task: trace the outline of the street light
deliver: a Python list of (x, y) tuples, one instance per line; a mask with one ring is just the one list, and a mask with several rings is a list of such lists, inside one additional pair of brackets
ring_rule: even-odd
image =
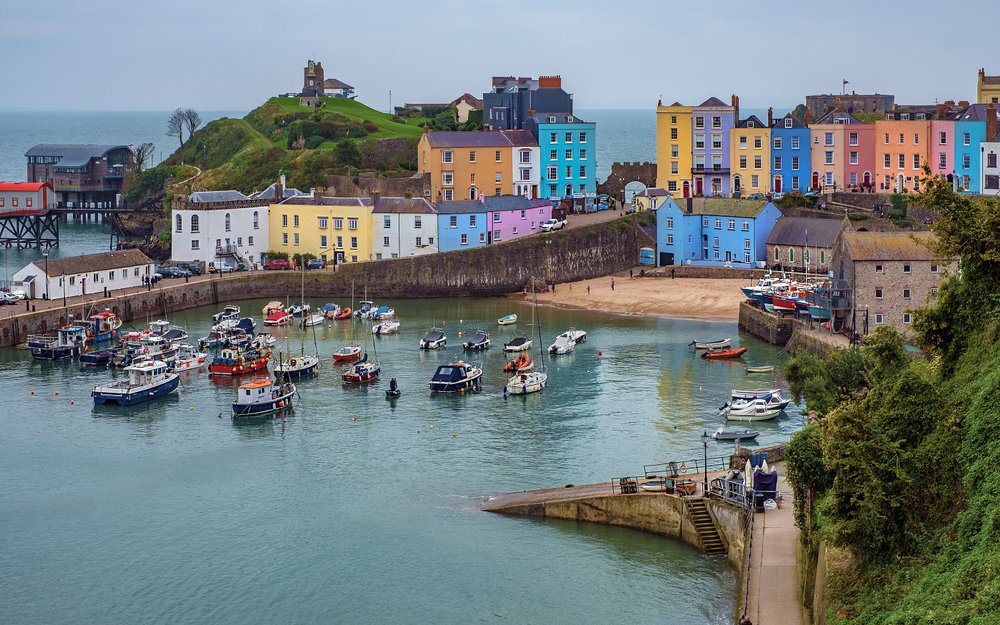
[(48, 258), (48, 251), (42, 253), (43, 255), (45, 264), (46, 284), (45, 290), (44, 299), (49, 299), (49, 277), (47, 260)]
[(64, 309), (67, 305), (67, 294), (66, 296), (67, 286), (65, 280), (65, 273), (62, 274), (60, 282), (62, 289), (63, 301)]
[(708, 482), (707, 475), (708, 471), (707, 462), (707, 447), (710, 437), (707, 433), (707, 431), (703, 431), (703, 434), (701, 435), (701, 439), (703, 443), (704, 453), (704, 473), (703, 496), (707, 496), (708, 492)]

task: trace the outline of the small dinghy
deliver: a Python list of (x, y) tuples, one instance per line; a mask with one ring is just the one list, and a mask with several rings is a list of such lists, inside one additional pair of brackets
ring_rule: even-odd
[(759, 431), (747, 429), (739, 430), (726, 430), (722, 427), (721, 427), (713, 433), (712, 438), (721, 441), (746, 440), (752, 440), (759, 436)]
[(517, 323), (518, 318), (516, 314), (509, 314), (498, 319), (497, 321), (499, 325), (509, 325)]
[(529, 354), (527, 353), (521, 353), (515, 358), (504, 365), (503, 370), (505, 372), (527, 372), (534, 369), (534, 365)]
[(689, 345), (693, 346), (695, 350), (715, 350), (729, 348), (731, 345), (731, 338), (729, 338), (711, 341), (705, 341), (693, 340)]
[(530, 349), (532, 342), (526, 337), (523, 336), (519, 337), (515, 337), (503, 345), (503, 350), (507, 352), (515, 352), (526, 351)]
[(733, 348), (714, 350), (711, 349), (702, 354), (702, 357), (708, 359), (733, 359), (741, 357), (747, 350), (746, 346), (745, 347)]
[(345, 307), (341, 309), (339, 313), (334, 316), (335, 320), (346, 320), (351, 319), (352, 315), (352, 311), (350, 307)]
[(746, 366), (746, 374), (753, 374), (772, 373), (774, 370), (774, 365), (769, 365), (765, 366)]

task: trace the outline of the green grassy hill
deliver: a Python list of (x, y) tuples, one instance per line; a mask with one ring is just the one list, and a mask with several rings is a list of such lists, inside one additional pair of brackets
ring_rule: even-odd
[(377, 111), (356, 100), (337, 98), (324, 98), (319, 109), (301, 106), (297, 98), (276, 98), (270, 99), (241, 119), (224, 118), (211, 122), (199, 130), (165, 162), (169, 166), (184, 163), (200, 167), (203, 172), (196, 185), (209, 189), (235, 189), (248, 193), (263, 189), (283, 173), (287, 176), (289, 185), (304, 189), (326, 185), (326, 176), (331, 173), (343, 173), (347, 168), (375, 170), (404, 176), (416, 170), (416, 143), (423, 131), (424, 118), (405, 120)]

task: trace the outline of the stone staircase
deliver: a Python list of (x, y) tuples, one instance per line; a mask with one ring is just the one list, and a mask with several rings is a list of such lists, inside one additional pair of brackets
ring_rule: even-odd
[(690, 497), (685, 500), (688, 512), (699, 535), (701, 544), (707, 553), (711, 555), (727, 555), (727, 549), (704, 502), (703, 498)]

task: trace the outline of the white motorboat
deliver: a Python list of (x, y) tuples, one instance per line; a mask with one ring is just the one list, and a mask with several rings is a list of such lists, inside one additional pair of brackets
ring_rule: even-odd
[(372, 335), (388, 335), (398, 332), (400, 326), (400, 322), (395, 320), (386, 320), (372, 326)]
[(197, 351), (194, 346), (187, 344), (179, 345), (177, 355), (173, 370), (178, 373), (199, 370), (207, 366), (208, 353)]
[(557, 355), (567, 354), (573, 352), (576, 345), (576, 343), (568, 333), (564, 333), (557, 336), (554, 343), (549, 346), (548, 351), (550, 354)]
[(303, 317), (302, 323), (302, 327), (310, 327), (315, 326), (322, 325), (326, 318), (324, 314), (318, 313), (313, 313)]
[(419, 345), (420, 349), (438, 349), (438, 348), (447, 346), (447, 338), (442, 329), (438, 328), (431, 328), (421, 340)]
[(544, 389), (547, 382), (547, 374), (543, 371), (530, 371), (528, 372), (518, 373), (509, 379), (505, 387), (505, 393), (513, 395), (524, 395), (540, 391)]
[(151, 360), (125, 367), (126, 379), (115, 381), (108, 384), (95, 386), (92, 393), (95, 404), (116, 404), (120, 406), (129, 406), (150, 401), (164, 396), (176, 390), (179, 383), (178, 373), (168, 372), (166, 363), (158, 360)]
[(233, 421), (237, 423), (259, 423), (268, 418), (274, 413), (291, 408), (296, 389), (294, 384), (287, 382), (278, 383), (268, 378), (260, 378), (240, 385), (237, 394), (237, 400), (232, 403)]
[(720, 414), (728, 420), (741, 421), (761, 421), (773, 419), (781, 412), (781, 409), (770, 407), (764, 399), (759, 398), (748, 400), (738, 400), (724, 404)]
[(523, 336), (519, 337), (515, 337), (503, 345), (503, 350), (506, 352), (515, 352), (526, 351), (531, 348), (532, 342), (529, 338)]
[(782, 397), (780, 389), (756, 390), (734, 390), (732, 392), (732, 402), (743, 401), (748, 401), (754, 399), (763, 399), (770, 407), (784, 410), (792, 400)]
[(464, 350), (484, 350), (489, 348), (491, 342), (489, 333), (479, 330), (468, 340), (463, 343)]
[(302, 354), (281, 362), (274, 367), (274, 374), (276, 379), (295, 378), (312, 375), (319, 363), (319, 355), (306, 355)]
[(262, 312), (265, 318), (274, 313), (284, 310), (284, 305), (279, 301), (272, 301), (263, 307)]
[[(533, 304), (532, 315), (532, 324), (537, 330), (539, 345), (539, 360), (541, 364), (541, 370), (536, 371), (531, 368), (517, 366), (517, 359), (527, 359), (528, 353), (521, 353), (515, 360), (512, 367), (514, 373), (504, 386), (504, 395), (525, 395), (542, 391), (545, 387), (547, 382), (547, 374), (545, 370), (545, 362), (542, 350), (540, 321), (537, 314), (537, 297), (532, 287)], [(566, 337), (563, 346), (576, 344), (575, 337), (567, 332), (560, 337)], [(531, 340), (523, 339), (526, 344), (522, 349), (527, 350), (531, 345)], [(509, 343), (504, 346), (505, 351), (509, 351)], [(513, 339), (512, 343), (522, 339)], [(570, 352), (573, 347), (569, 347)]]
[(213, 315), (212, 318), (213, 323), (216, 324), (228, 319), (238, 319), (240, 315), (241, 311), (240, 307), (235, 305), (228, 305), (220, 312)]
[(725, 349), (731, 347), (732, 338), (709, 341), (704, 341), (694, 340), (689, 344), (697, 350), (710, 350)]

